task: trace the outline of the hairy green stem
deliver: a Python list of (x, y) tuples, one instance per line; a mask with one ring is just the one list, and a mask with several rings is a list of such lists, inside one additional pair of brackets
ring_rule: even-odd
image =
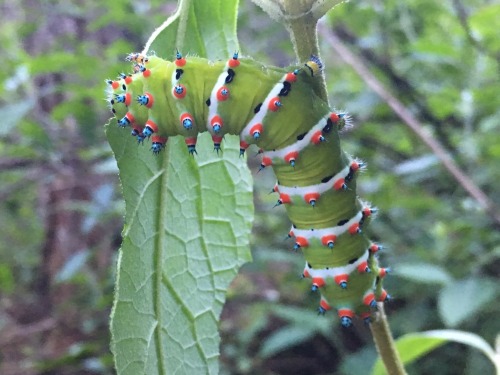
[[(286, 25), (292, 39), (292, 41), (297, 58), (302, 62), (308, 61), (312, 55), (319, 56), (319, 48), (317, 34), (317, 21), (311, 13), (308, 13), (302, 18), (290, 20)], [(314, 81), (314, 91), (320, 98), (328, 102), (328, 97), (324, 74), (322, 70), (321, 72)]]
[(406, 375), (406, 372), (395, 346), (387, 318), (384, 311), (383, 303), (378, 303), (378, 311), (373, 321), (370, 325), (370, 327), (377, 350), (386, 368), (388, 375)]

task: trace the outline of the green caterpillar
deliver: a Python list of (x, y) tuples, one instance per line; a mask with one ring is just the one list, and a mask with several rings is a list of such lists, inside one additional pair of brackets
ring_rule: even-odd
[(321, 290), (319, 313), (323, 314), (331, 309), (335, 308), (344, 327), (351, 326), (353, 317), (357, 315), (369, 322), (371, 312), (377, 307), (377, 301), (387, 301), (390, 297), (382, 287), (381, 279), (389, 270), (379, 267), (376, 255), (381, 246), (368, 240), (362, 231), (377, 211), (356, 197), (355, 177), (364, 164), (344, 153), (339, 145), (339, 131), (349, 122), (346, 114), (333, 111), (314, 93), (313, 82), (322, 67), (318, 58), (314, 57), (303, 66), (296, 66), (287, 69), (265, 66), (251, 59), (239, 59), (237, 52), (227, 61), (210, 62), (202, 58), (193, 57), (185, 58), (178, 51), (173, 62), (166, 61), (158, 57), (134, 53), (126, 58), (133, 63), (133, 74), (123, 74), (116, 80), (109, 80), (109, 102), (120, 127), (129, 127), (139, 143), (151, 138), (153, 153), (158, 154), (165, 146), (169, 136), (184, 135), (189, 154), (196, 154), (196, 140), (199, 133), (207, 131), (211, 134), (215, 150), (219, 152), (224, 134), (240, 135), (240, 156), (252, 144), (256, 144), (263, 156), (260, 170), (271, 165), (278, 181), (273, 190), (279, 195), (276, 205), (284, 205), (292, 224), (288, 237), (295, 239), (294, 249), (302, 251), (307, 261), (302, 276), (312, 279), (312, 291)]

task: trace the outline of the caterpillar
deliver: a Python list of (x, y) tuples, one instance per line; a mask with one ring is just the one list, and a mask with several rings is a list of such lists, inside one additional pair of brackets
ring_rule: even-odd
[(271, 192), (278, 194), (276, 206), (284, 206), (292, 225), (287, 237), (294, 240), (293, 250), (302, 252), (306, 259), (302, 277), (311, 279), (311, 291), (320, 293), (318, 313), (323, 314), (330, 310), (336, 310), (343, 327), (352, 326), (355, 315), (368, 322), (378, 303), (389, 300), (391, 296), (382, 288), (382, 279), (390, 269), (379, 267), (377, 255), (382, 246), (369, 240), (363, 231), (377, 210), (356, 196), (356, 177), (365, 164), (341, 151), (339, 133), (350, 122), (348, 114), (330, 109), (327, 103), (314, 93), (313, 84), (323, 66), (318, 57), (313, 57), (303, 65), (286, 68), (266, 66), (249, 58), (242, 58), (236, 53), (226, 61), (211, 62), (203, 58), (187, 57), (177, 52), (172, 62), (153, 55), (131, 53), (125, 59), (133, 64), (132, 74), (121, 74), (116, 80), (108, 80), (108, 100), (119, 127), (128, 128), (140, 144), (150, 139), (152, 153), (160, 154), (170, 136), (184, 136), (189, 154), (196, 155), (196, 141), (199, 133), (208, 131), (212, 137), (214, 149), (219, 154), (224, 135), (231, 134), (240, 136), (240, 157), (252, 143), (257, 146), (263, 157), (258, 171), (271, 166), (278, 180)]

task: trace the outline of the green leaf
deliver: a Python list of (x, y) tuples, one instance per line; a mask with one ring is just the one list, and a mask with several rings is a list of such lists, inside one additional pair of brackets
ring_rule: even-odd
[[(489, 358), (498, 370), (500, 365), (496, 359), (495, 353), (488, 343), (479, 336), (472, 333), (454, 330), (436, 330), (427, 332), (407, 334), (396, 341), (396, 347), (404, 364), (408, 364), (416, 360), (431, 351), (441, 346), (447, 342), (456, 342), (468, 345), (479, 350)], [(372, 375), (385, 375), (386, 371), (379, 357), (373, 368)]]
[(144, 51), (154, 51), (159, 57), (171, 58), (178, 48), (183, 54), (194, 53), (200, 56), (212, 59), (222, 59), (228, 57), (228, 52), (234, 52), (239, 50), (236, 32), (237, 10), (238, 0), (218, 0), (202, 1), (180, 0), (176, 13), (167, 19), (153, 34), (146, 44)]
[(449, 285), (440, 292), (438, 300), (438, 308), (441, 318), (447, 326), (453, 327), (470, 318), (484, 306), (495, 298), (498, 293), (498, 286), (496, 282), (486, 279), (474, 278), (455, 282)]
[[(111, 324), (113, 353), (118, 374), (167, 374), (218, 373), (219, 338), (218, 324), (227, 288), (241, 265), (251, 259), (248, 244), (253, 215), (252, 196), (252, 180), (244, 159), (239, 157), (239, 145), (237, 137), (225, 137), (222, 157), (213, 152), (213, 144), (208, 134), (201, 134), (197, 146), (199, 154), (192, 157), (188, 155), (183, 139), (171, 136), (166, 148), (159, 156), (155, 156), (126, 132), (118, 128), (114, 119), (107, 127), (106, 133), (117, 160), (126, 206), (126, 216), (118, 267), (118, 278)], [(237, 48), (236, 31), (237, 0), (182, 2), (175, 16), (171, 17), (147, 45), (160, 56), (171, 57), (177, 47), (187, 53), (225, 58)]]
[(271, 357), (275, 354), (299, 344), (309, 339), (315, 332), (310, 330), (309, 327), (305, 327), (297, 325), (289, 325), (275, 332), (268, 337), (262, 346), (259, 355), (263, 358)]
[[(418, 333), (414, 334), (410, 334), (403, 336), (396, 341), (396, 348), (400, 355), (403, 364), (408, 364), (412, 362), (445, 343), (443, 339), (425, 337)], [(380, 358), (378, 358), (373, 368), (372, 375), (385, 375), (387, 374)]]
[(500, 43), (498, 39), (497, 26), (500, 21), (500, 4), (491, 3), (493, 4), (483, 6), (471, 16), (469, 20), (470, 26), (476, 38), (478, 38), (480, 42), (484, 44), (493, 51), (498, 51), (500, 48)]
[(452, 281), (452, 277), (441, 267), (436, 265), (424, 263), (417, 263), (413, 264), (407, 263), (403, 263), (397, 265), (396, 269), (394, 270), (394, 274), (407, 279), (422, 283), (433, 284), (447, 284)]
[(0, 136), (10, 133), (13, 129), (23, 118), (26, 115), (32, 110), (35, 104), (34, 100), (24, 100), (17, 103), (7, 105), (0, 108), (0, 117), (2, 120), (0, 123)]

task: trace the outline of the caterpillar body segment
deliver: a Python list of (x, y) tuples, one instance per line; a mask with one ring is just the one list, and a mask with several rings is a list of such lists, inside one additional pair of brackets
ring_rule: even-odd
[(184, 136), (189, 154), (196, 154), (196, 139), (199, 133), (209, 131), (214, 143), (214, 151), (219, 152), (225, 134), (240, 136), (240, 156), (254, 143), (263, 155), (260, 170), (272, 166), (278, 181), (271, 193), (277, 193), (277, 206), (284, 206), (292, 224), (288, 237), (293, 241), (292, 250), (302, 251), (306, 260), (303, 276), (311, 279), (311, 290), (321, 293), (320, 314), (335, 308), (343, 326), (350, 326), (355, 314), (367, 321), (377, 302), (388, 300), (388, 295), (382, 287), (382, 277), (388, 272), (380, 268), (375, 254), (382, 247), (367, 240), (364, 231), (376, 210), (358, 199), (356, 192), (356, 176), (364, 164), (341, 151), (339, 132), (349, 121), (346, 114), (334, 111), (313, 92), (314, 74), (321, 70), (321, 62), (316, 57), (302, 66), (285, 68), (267, 67), (251, 59), (239, 58), (237, 54), (225, 61), (210, 62), (203, 58), (184, 57), (178, 52), (171, 62), (155, 56), (130, 54), (127, 59), (133, 62), (133, 74), (120, 76), (117, 80), (108, 80), (108, 99), (119, 125), (130, 130), (140, 143), (150, 140), (152, 153), (159, 154), (170, 136)]

